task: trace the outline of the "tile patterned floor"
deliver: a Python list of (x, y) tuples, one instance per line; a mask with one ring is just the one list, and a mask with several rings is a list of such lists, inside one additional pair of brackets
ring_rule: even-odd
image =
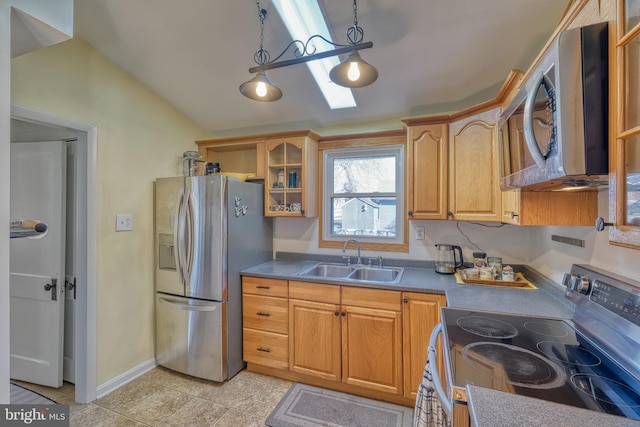
[(78, 404), (74, 402), (74, 385), (67, 383), (57, 389), (39, 386), (27, 383), (15, 382), (59, 402), (70, 405), (70, 426), (86, 427), (101, 426), (107, 427), (150, 426), (173, 426), (252, 427), (265, 426), (264, 422), (292, 384), (288, 381), (254, 373), (244, 370), (228, 381), (222, 384), (191, 377), (160, 367), (156, 368), (109, 394), (89, 404)]

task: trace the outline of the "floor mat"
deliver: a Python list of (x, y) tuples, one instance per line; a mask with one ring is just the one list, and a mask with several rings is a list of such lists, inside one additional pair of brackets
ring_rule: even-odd
[(10, 404), (55, 404), (58, 403), (38, 393), (13, 383), (10, 383)]
[(266, 420), (266, 425), (272, 427), (309, 427), (322, 426), (359, 427), (363, 426), (372, 427), (411, 427), (413, 420), (413, 409), (398, 405), (364, 398), (348, 394), (296, 383), (290, 389)]

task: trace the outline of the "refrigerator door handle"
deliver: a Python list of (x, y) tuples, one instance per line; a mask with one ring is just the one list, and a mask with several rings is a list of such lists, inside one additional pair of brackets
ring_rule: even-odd
[(194, 305), (182, 304), (174, 302), (164, 298), (160, 297), (159, 300), (164, 304), (175, 309), (181, 310), (192, 311), (207, 312), (211, 312), (217, 310), (215, 305), (210, 306), (208, 305)]
[(194, 231), (194, 211), (193, 206), (192, 199), (189, 194), (186, 199), (185, 208), (186, 230), (187, 230), (186, 237), (187, 242), (186, 245), (186, 261), (185, 266), (187, 281), (190, 282), (191, 280), (191, 274), (193, 269), (194, 255), (194, 248), (193, 248), (195, 240)]
[(186, 225), (185, 195), (183, 191), (180, 196), (178, 204), (178, 208), (176, 237), (176, 256), (179, 275), (183, 285), (187, 283), (187, 275), (185, 269), (186, 261), (185, 257), (186, 251), (186, 244), (185, 239), (186, 235), (185, 231)]

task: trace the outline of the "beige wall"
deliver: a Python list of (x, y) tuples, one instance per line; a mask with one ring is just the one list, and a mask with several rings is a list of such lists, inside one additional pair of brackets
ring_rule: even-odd
[[(98, 126), (97, 158), (98, 180), (97, 341), (97, 385), (102, 384), (154, 357), (153, 324), (153, 182), (156, 177), (174, 176), (180, 173), (179, 161), (182, 151), (197, 149), (193, 141), (209, 136), (204, 130), (78, 38), (16, 58), (11, 63), (11, 99), (13, 104)], [(115, 232), (115, 213), (133, 214), (133, 232)]]

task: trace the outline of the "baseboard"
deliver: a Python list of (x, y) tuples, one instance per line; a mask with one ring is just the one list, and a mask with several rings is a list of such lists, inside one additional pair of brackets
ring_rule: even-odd
[(96, 393), (98, 399), (103, 397), (153, 369), (153, 368), (157, 367), (155, 357), (133, 368), (97, 387)]

